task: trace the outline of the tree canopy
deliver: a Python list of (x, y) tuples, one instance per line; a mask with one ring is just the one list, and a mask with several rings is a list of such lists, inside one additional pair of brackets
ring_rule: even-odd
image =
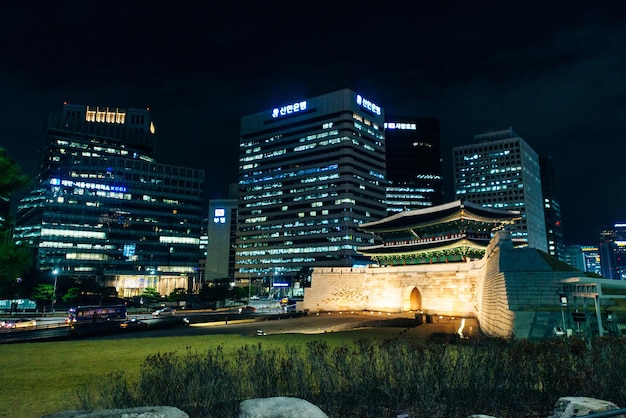
[(16, 245), (12, 239), (12, 223), (8, 218), (9, 203), (15, 191), (28, 185), (30, 181), (26, 175), (22, 174), (19, 165), (14, 162), (8, 157), (4, 148), (0, 147), (0, 207), (4, 208), (4, 213), (0, 213), (0, 299), (5, 298), (15, 298), (20, 296), (20, 290), (21, 276), (32, 267), (32, 257), (29, 249), (22, 245)]

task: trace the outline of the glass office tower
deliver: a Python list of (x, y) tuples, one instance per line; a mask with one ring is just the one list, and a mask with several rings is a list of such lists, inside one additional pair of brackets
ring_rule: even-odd
[(615, 223), (612, 228), (603, 229), (600, 233), (600, 239), (599, 248), (601, 264), (601, 271), (604, 278), (616, 280), (626, 280), (626, 223)]
[(242, 118), (239, 165), (239, 195), (236, 261), (237, 277), (241, 279), (262, 278), (272, 281), (275, 286), (287, 286), (307, 269), (319, 266), (350, 266), (370, 262), (357, 252), (357, 247), (373, 244), (373, 237), (357, 228), (362, 223), (385, 218), (385, 146), (383, 109), (372, 101), (347, 89), (307, 99), (303, 98)]
[(561, 215), (560, 201), (557, 190), (556, 173), (550, 156), (541, 155), (540, 158), (541, 183), (544, 202), (544, 212), (546, 227), (546, 231), (548, 250), (549, 254), (561, 260), (564, 260), (565, 243)]
[(157, 164), (153, 156), (155, 130), (149, 110), (92, 107), (81, 105), (64, 104), (62, 114), (49, 116), (46, 145), (36, 187), (18, 205), (14, 239), (28, 243), (34, 249), (36, 265), (40, 271), (58, 275), (59, 280), (67, 279), (78, 280), (90, 278), (116, 289), (119, 296), (129, 297), (142, 293), (145, 288), (154, 287), (164, 296), (177, 288), (192, 289), (198, 273), (199, 244), (202, 216), (203, 170)]
[(475, 135), (475, 144), (453, 147), (454, 182), (456, 198), (494, 208), (519, 211), (523, 218), (511, 227), (511, 235), (514, 241), (548, 252), (539, 158), (538, 154), (520, 137), (511, 128), (504, 130)]
[(387, 163), (386, 167), (388, 184), (386, 188), (386, 203), (388, 216), (403, 211), (419, 209), (438, 205), (443, 203), (443, 186), (439, 120), (435, 118), (419, 117), (391, 117), (387, 116), (385, 124), (385, 135)]

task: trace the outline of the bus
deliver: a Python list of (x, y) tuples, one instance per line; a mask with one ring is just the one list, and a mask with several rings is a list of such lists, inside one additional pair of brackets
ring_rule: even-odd
[(127, 320), (127, 314), (126, 305), (122, 304), (116, 304), (114, 305), (102, 305), (80, 306), (68, 309), (68, 315), (65, 321), (69, 324), (92, 322), (97, 322), (115, 320)]

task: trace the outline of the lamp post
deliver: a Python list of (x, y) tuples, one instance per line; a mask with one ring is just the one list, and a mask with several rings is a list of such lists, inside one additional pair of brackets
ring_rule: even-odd
[(566, 337), (567, 335), (567, 330), (566, 326), (564, 310), (568, 303), (567, 296), (566, 294), (560, 294), (560, 299), (562, 311), (563, 330), (565, 334)]
[(54, 269), (52, 272), (54, 276), (53, 295), (52, 299), (51, 310), (53, 313), (55, 312), (54, 307), (56, 301), (57, 287), (58, 269)]

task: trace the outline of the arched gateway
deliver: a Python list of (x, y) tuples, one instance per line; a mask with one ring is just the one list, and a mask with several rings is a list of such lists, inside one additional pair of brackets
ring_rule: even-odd
[(418, 311), (422, 310), (422, 298), (421, 294), (417, 288), (413, 287), (408, 289), (407, 294), (408, 292), (408, 297), (405, 302), (403, 299), (403, 311)]
[(416, 311), (429, 309), (453, 315), (471, 314), (474, 310), (473, 296), (478, 286), (478, 278), (482, 273), (482, 259), (494, 231), (502, 229), (519, 218), (519, 212), (491, 209), (465, 201), (458, 200), (450, 203), (419, 210), (402, 212), (375, 222), (359, 225), (361, 229), (376, 236), (376, 245), (358, 248), (360, 252), (376, 262), (376, 266), (359, 269), (355, 268), (333, 269), (316, 268), (313, 272), (311, 287), (305, 290), (303, 308), (310, 311), (373, 310), (392, 312)]
[[(554, 325), (572, 328), (572, 324), (564, 325), (566, 316), (558, 294), (564, 293), (573, 298), (581, 291), (570, 284), (584, 282), (571, 267), (561, 268), (556, 260), (534, 248), (517, 245), (506, 230), (506, 225), (518, 218), (518, 213), (484, 208), (466, 201), (457, 201), (426, 209), (399, 213), (379, 221), (361, 225), (362, 229), (378, 236), (378, 244), (358, 249), (377, 263), (363, 268), (314, 268), (310, 288), (306, 288), (301, 308), (311, 312), (352, 310), (357, 311), (399, 312), (422, 311), (426, 314), (477, 318), (482, 333), (501, 337), (546, 338), (553, 336)], [(596, 315), (598, 325), (601, 320), (600, 300), (596, 295)], [(593, 279), (594, 283), (613, 282), (605, 279)]]

